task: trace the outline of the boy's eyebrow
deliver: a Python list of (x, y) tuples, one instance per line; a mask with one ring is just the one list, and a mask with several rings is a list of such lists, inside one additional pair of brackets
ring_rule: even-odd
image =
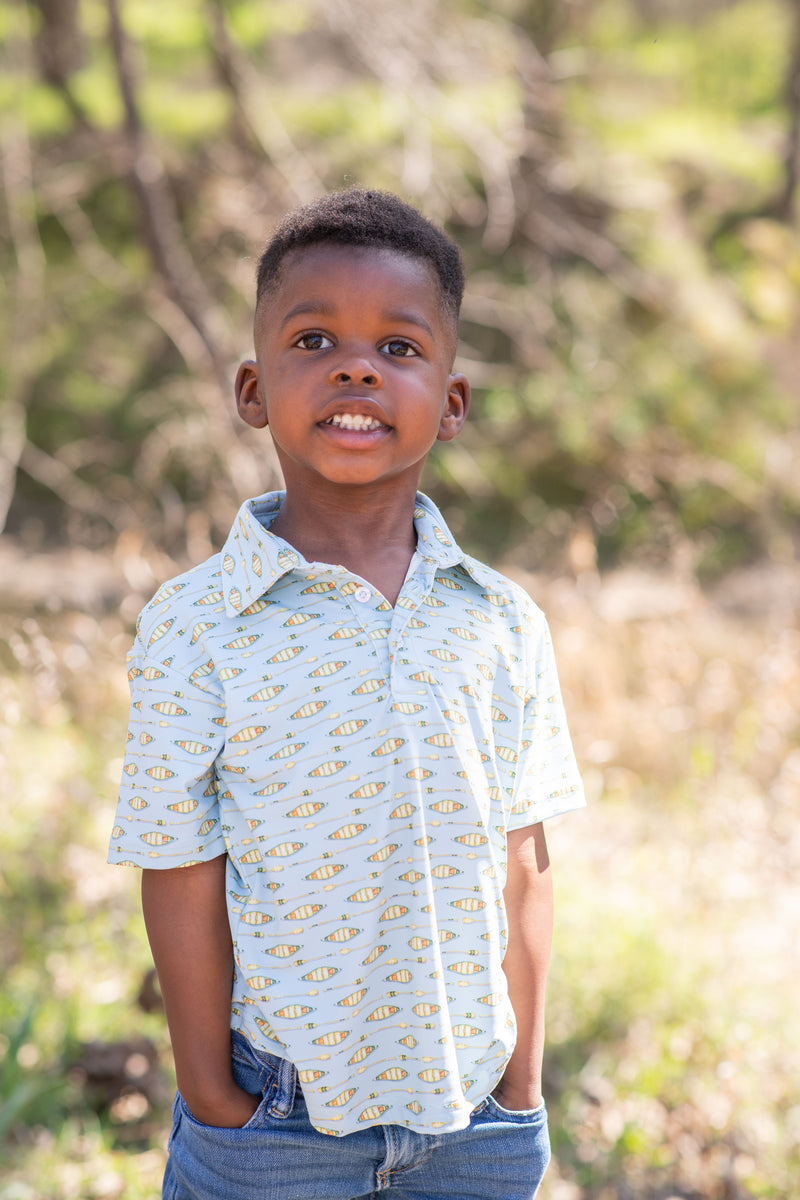
[[(330, 316), (335, 312), (334, 306), (325, 301), (310, 298), (299, 302), (287, 312), (281, 322), (281, 329), (296, 317), (304, 314)], [(385, 311), (384, 318), (388, 321), (415, 325), (425, 331), (432, 338), (436, 337), (432, 327), (422, 315), (412, 310), (398, 309), (393, 309)]]
[(294, 317), (304, 314), (314, 314), (331, 315), (333, 309), (331, 305), (323, 301), (318, 301), (313, 299), (304, 300), (293, 306), (285, 315), (280, 324), (281, 329), (287, 325)]
[(415, 325), (421, 328), (425, 331), (433, 338), (435, 337), (434, 332), (430, 325), (422, 315), (411, 310), (394, 309), (387, 311), (385, 315), (388, 320)]

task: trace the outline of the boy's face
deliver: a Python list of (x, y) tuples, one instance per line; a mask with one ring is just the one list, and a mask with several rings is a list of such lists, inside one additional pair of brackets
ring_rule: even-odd
[(276, 290), (264, 298), (257, 313), (255, 327), (256, 361), (241, 364), (236, 381), (237, 407), (242, 418), (255, 429), (269, 425), (288, 489), (327, 484), (346, 486), (374, 484), (391, 480), (416, 486), (427, 454), (435, 440), (452, 440), (463, 426), (469, 403), (469, 384), (464, 376), (450, 373), (456, 334), (441, 308), (436, 277), (424, 261), (383, 249), (321, 244), (293, 252), (284, 261)]

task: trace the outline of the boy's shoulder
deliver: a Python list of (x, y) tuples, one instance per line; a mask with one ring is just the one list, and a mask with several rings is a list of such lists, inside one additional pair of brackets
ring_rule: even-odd
[(515, 614), (527, 631), (546, 628), (546, 615), (522, 585), (513, 579), (470, 555), (464, 554), (462, 561), (462, 565), (474, 582), (480, 587), (483, 598), (492, 608), (505, 615), (506, 620)]
[(223, 572), (219, 551), (203, 562), (181, 573), (161, 584), (156, 592), (140, 611), (136, 625), (137, 640), (144, 649), (148, 650), (173, 630), (183, 632), (183, 628), (193, 617), (197, 619), (224, 611)]
[(424, 556), (437, 562), (437, 571), (450, 578), (454, 593), (452, 598), (454, 605), (461, 587), (456, 580), (467, 576), (487, 604), (497, 610), (512, 609), (519, 611), (527, 621), (544, 622), (544, 615), (527, 592), (519, 583), (464, 551), (448, 527), (441, 512), (428, 496), (418, 492), (414, 515), (419, 549)]

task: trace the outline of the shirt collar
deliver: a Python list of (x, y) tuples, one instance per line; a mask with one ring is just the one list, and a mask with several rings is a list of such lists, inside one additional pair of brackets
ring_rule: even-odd
[[(307, 564), (305, 559), (283, 539), (269, 532), (269, 527), (279, 511), (284, 495), (280, 490), (247, 500), (242, 505), (221, 553), (222, 587), (227, 615), (234, 618), (261, 597), (284, 575)], [(464, 553), (457, 544), (438, 509), (428, 497), (417, 492), (414, 513), (414, 522), (417, 533), (417, 550), (422, 558), (433, 563), (435, 569), (445, 569), (461, 564), (480, 585), (488, 582), (487, 569)]]

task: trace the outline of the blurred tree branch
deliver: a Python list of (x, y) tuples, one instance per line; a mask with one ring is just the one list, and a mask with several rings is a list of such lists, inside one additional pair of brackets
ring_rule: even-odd
[(106, 0), (109, 20), (109, 40), (124, 112), (122, 136), (126, 152), (128, 171), (142, 217), (144, 234), (158, 276), (169, 293), (154, 305), (154, 315), (189, 362), (197, 357), (187, 325), (196, 331), (208, 355), (208, 364), (220, 390), (217, 398), (202, 388), (195, 389), (194, 397), (203, 405), (210, 427), (219, 470), (218, 480), (226, 479), (229, 490), (234, 496), (243, 479), (254, 482), (254, 473), (240, 451), (234, 430), (230, 403), (231, 385), (231, 354), (226, 322), (195, 266), (161, 158), (142, 121), (138, 105), (134, 46), (127, 37), (121, 17), (119, 0)]
[(800, 166), (800, 5), (797, 0), (787, 0), (792, 29), (791, 46), (785, 84), (785, 100), (789, 119), (788, 124), (786, 147), (784, 158), (784, 186), (776, 202), (776, 214), (789, 224), (796, 220), (796, 196)]
[(90, 124), (85, 108), (76, 97), (71, 84), (71, 77), (86, 61), (86, 42), (80, 22), (80, 0), (29, 0), (30, 6), (39, 13), (41, 23), (34, 40), (34, 46), (41, 76), (60, 93), (75, 122), (81, 127), (89, 128)]
[(26, 402), (38, 366), (37, 351), (44, 310), (43, 298), (46, 276), (46, 262), (35, 219), (36, 206), (31, 148), (26, 128), (20, 119), (7, 115), (0, 130), (0, 177), (8, 231), (8, 238), (13, 264), (9, 286), (8, 304), (10, 321), (5, 336), (5, 394), (0, 405), (0, 533), (4, 529), (15, 490), (17, 473), (27, 441)]
[(230, 36), (222, 0), (207, 0), (210, 45), (221, 79), (231, 95), (237, 117), (259, 151), (278, 173), (286, 189), (286, 206), (309, 202), (324, 191), (324, 185), (308, 157), (299, 151), (276, 111), (258, 73)]
[(122, 24), (118, 0), (106, 0), (109, 19), (109, 36), (124, 113), (122, 135), (127, 154), (128, 171), (142, 212), (144, 233), (156, 269), (184, 314), (198, 332), (208, 352), (211, 365), (224, 392), (227, 388), (227, 361), (222, 344), (222, 336), (215, 318), (215, 305), (193, 263), (161, 159), (141, 120), (136, 92), (136, 77), (133, 63), (134, 51)]

